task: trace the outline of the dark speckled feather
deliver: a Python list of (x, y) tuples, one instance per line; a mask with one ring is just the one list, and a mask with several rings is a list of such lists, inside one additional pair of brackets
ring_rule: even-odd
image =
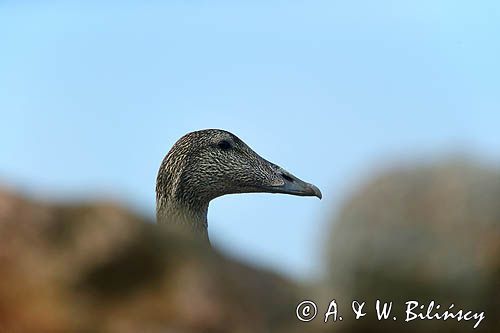
[(318, 188), (299, 179), (278, 166), (262, 158), (241, 140), (233, 134), (223, 130), (211, 129), (188, 133), (177, 141), (162, 162), (158, 173), (156, 187), (157, 220), (159, 224), (178, 225), (190, 231), (203, 234), (207, 238), (207, 214), (209, 203), (212, 199), (226, 194), (260, 192), (279, 193), (306, 196), (316, 196), (321, 198), (321, 193)]

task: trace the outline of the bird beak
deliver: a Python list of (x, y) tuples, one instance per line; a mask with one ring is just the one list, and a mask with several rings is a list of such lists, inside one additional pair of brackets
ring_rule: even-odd
[(273, 186), (272, 187), (273, 192), (293, 195), (300, 196), (315, 196), (322, 200), (322, 194), (318, 187), (312, 184), (305, 182), (282, 168), (278, 168), (277, 173), (283, 180), (283, 184), (279, 185)]

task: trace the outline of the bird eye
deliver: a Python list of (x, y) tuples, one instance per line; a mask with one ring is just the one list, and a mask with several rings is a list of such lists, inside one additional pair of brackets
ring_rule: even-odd
[(218, 143), (218, 147), (223, 150), (228, 150), (232, 147), (231, 143), (226, 140), (222, 140)]

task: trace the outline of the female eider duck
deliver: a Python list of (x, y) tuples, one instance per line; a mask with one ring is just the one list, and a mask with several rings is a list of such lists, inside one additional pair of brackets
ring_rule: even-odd
[(201, 234), (208, 239), (207, 224), (207, 215), (209, 203), (212, 199), (227, 194), (261, 192), (274, 193), (281, 193), (300, 196), (315, 196), (321, 199), (322, 195), (319, 189), (314, 185), (304, 182), (280, 167), (266, 160), (260, 156), (235, 135), (227, 131), (216, 129), (208, 129), (188, 133), (178, 140), (165, 157), (161, 165), (157, 176), (156, 191), (157, 220), (159, 224), (184, 226), (182, 229)]

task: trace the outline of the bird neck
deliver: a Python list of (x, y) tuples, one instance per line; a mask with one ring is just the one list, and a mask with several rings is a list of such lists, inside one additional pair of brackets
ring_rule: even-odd
[(208, 239), (208, 224), (207, 220), (208, 210), (208, 203), (204, 205), (198, 206), (195, 208), (184, 205), (178, 201), (166, 198), (157, 198), (157, 222), (162, 225), (176, 229), (187, 234), (194, 234)]
[(209, 200), (200, 198), (197, 191), (182, 178), (186, 171), (186, 164), (188, 164), (188, 160), (184, 158), (178, 158), (175, 151), (170, 153), (164, 158), (157, 176), (156, 187), (156, 208), (157, 222), (162, 225), (170, 229), (176, 229), (184, 233), (189, 236), (193, 235), (208, 239), (208, 225), (207, 220)]

